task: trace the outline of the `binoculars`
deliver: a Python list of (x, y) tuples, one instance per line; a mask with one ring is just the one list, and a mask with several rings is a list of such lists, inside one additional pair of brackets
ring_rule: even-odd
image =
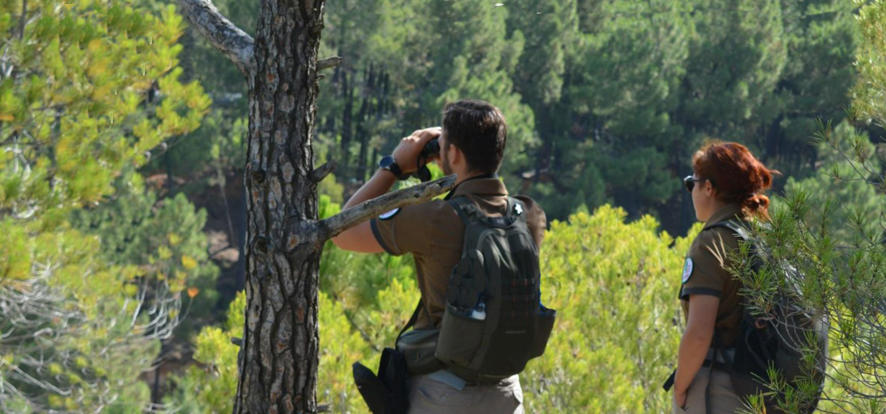
[(418, 158), (426, 160), (438, 156), (440, 148), (438, 138), (434, 138), (425, 144)]
[(440, 148), (438, 138), (434, 138), (425, 144), (418, 157), (418, 167), (416, 172), (412, 174), (423, 182), (429, 181), (431, 177), (430, 172), (426, 165), (429, 160), (438, 156)]

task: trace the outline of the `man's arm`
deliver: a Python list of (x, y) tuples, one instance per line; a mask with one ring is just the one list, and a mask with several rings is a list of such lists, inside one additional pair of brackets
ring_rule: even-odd
[[(415, 131), (410, 137), (403, 138), (392, 154), (393, 158), (404, 174), (411, 173), (416, 170), (418, 156), (426, 143), (440, 135), (440, 127), (435, 127)], [(366, 253), (379, 253), (384, 251), (372, 232), (369, 221), (365, 221), (346, 230), (332, 239), (333, 243), (341, 249)], [(343, 206), (343, 210), (386, 193), (398, 179), (390, 171), (379, 169)]]
[[(364, 221), (348, 229), (332, 239), (333, 243), (341, 249), (366, 253), (379, 253), (384, 251), (372, 233), (369, 221)], [(397, 179), (392, 173), (386, 170), (380, 169), (346, 202), (342, 209), (346, 209), (365, 201), (377, 197), (387, 192), (393, 185)]]

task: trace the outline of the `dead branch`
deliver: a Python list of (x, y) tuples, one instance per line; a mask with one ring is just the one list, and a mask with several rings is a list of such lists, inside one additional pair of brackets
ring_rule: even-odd
[(181, 12), (201, 34), (207, 38), (212, 45), (228, 57), (238, 68), (248, 78), (255, 68), (254, 54), (254, 39), (222, 15), (210, 0), (179, 0), (178, 2), (181, 8)]
[(347, 209), (333, 216), (319, 222), (320, 234), (320, 240), (326, 240), (361, 222), (396, 208), (425, 202), (453, 188), (456, 180), (455, 174), (446, 177), (394, 192), (390, 192)]

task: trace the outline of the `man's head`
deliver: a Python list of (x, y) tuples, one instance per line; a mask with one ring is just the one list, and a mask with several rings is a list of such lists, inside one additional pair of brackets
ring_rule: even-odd
[(486, 102), (478, 100), (462, 100), (445, 105), (443, 113), (440, 162), (445, 174), (453, 173), (450, 146), (455, 146), (460, 153), (456, 162), (463, 162), (467, 173), (484, 173), (489, 174), (497, 172), (501, 164), (507, 136), (507, 128), (505, 120), (499, 109)]

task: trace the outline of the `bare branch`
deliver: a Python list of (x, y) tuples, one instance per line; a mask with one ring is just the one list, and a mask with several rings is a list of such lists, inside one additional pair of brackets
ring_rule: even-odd
[(373, 199), (358, 204), (320, 222), (322, 241), (340, 234), (343, 231), (361, 222), (396, 208), (428, 201), (434, 197), (452, 189), (455, 185), (455, 174), (440, 179), (421, 184), (405, 189), (388, 193)]
[(313, 170), (310, 177), (313, 182), (318, 183), (335, 170), (336, 164), (332, 159), (319, 167)]
[(333, 56), (328, 58), (322, 59), (317, 62), (317, 70), (319, 71), (327, 69), (333, 68), (341, 64), (343, 60), (342, 58), (337, 56)]
[(241, 72), (248, 77), (253, 71), (255, 66), (254, 55), (254, 43), (253, 38), (239, 28), (222, 15), (210, 0), (179, 0), (178, 2), (182, 10), (182, 14), (187, 17), (193, 26), (236, 65)]

